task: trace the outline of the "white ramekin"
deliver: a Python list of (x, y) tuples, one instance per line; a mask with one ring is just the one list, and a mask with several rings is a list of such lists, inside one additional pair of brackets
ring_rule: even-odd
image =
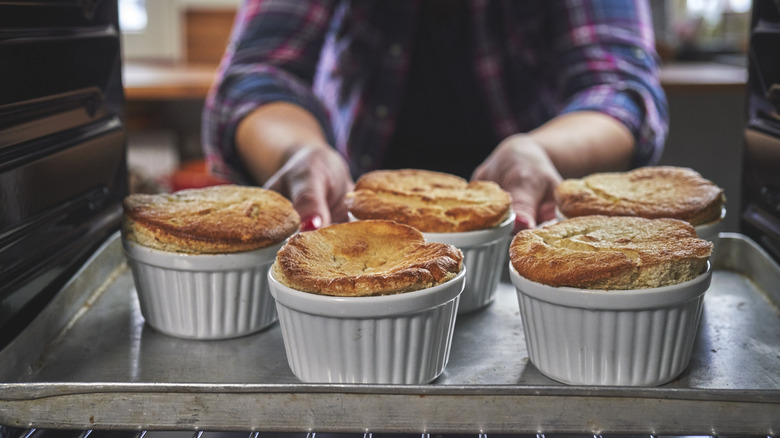
[(272, 270), (268, 275), (271, 293), (276, 302), (288, 363), (293, 373), (303, 382), (315, 383), (421, 384), (431, 382), (442, 373), (448, 361), (457, 313), (458, 301), (463, 288), (466, 273), (465, 268), (455, 278), (443, 284), (426, 289), (394, 295), (363, 297), (336, 297), (303, 292), (284, 286), (275, 279)]
[(468, 271), (464, 290), (461, 296), (458, 313), (465, 314), (482, 308), (493, 302), (503, 269), (504, 269), (515, 220), (515, 215), (513, 211), (509, 217), (496, 227), (488, 229), (464, 232), (440, 233), (423, 233), (426, 241), (450, 244), (460, 249), (464, 256), (464, 263)]
[(719, 218), (711, 222), (695, 226), (698, 237), (708, 240), (716, 244), (719, 237), (719, 233), (722, 231), (726, 214), (726, 209), (727, 208), (723, 207)]
[(192, 339), (224, 339), (237, 337), (257, 332), (273, 324), (277, 319), (274, 301), (268, 290), (267, 273), (278, 251), (284, 242), (254, 251), (226, 254), (198, 255), (161, 251), (123, 240), (124, 250), (133, 275), (142, 314), (149, 325), (160, 332), (176, 337)]
[(706, 272), (692, 280), (672, 286), (633, 290), (592, 290), (567, 287), (553, 287), (531, 281), (519, 275), (510, 262), (510, 278), (516, 289), (530, 361), (546, 376), (566, 384), (620, 386), (656, 386), (673, 380), (688, 366), (702, 310), (704, 295), (710, 284), (712, 274), (709, 263)]

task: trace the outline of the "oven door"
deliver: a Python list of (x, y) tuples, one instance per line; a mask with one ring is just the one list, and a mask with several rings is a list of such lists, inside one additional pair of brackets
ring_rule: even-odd
[(773, 256), (775, 260), (780, 260), (780, 62), (780, 3), (772, 0), (756, 0), (753, 5), (750, 41), (747, 114), (742, 181), (743, 206), (742, 210), (741, 231), (755, 240)]
[(121, 216), (120, 203), (127, 187), (124, 132), (121, 111), (123, 104), (119, 35), (116, 3), (109, 1), (52, 0), (44, 2), (0, 2), (0, 156), (0, 324), (0, 349), (18, 334), (95, 249), (116, 230)]

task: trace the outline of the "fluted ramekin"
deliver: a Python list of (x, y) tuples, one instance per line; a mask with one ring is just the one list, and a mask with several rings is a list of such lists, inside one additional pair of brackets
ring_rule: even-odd
[(509, 217), (496, 227), (487, 229), (464, 232), (438, 233), (423, 232), (426, 241), (450, 244), (460, 249), (464, 256), (464, 263), (468, 271), (464, 290), (461, 296), (458, 313), (463, 314), (475, 311), (488, 305), (494, 301), (495, 295), (508, 254), (508, 249), (512, 236), (515, 218), (514, 211)]
[(695, 226), (698, 237), (708, 240), (716, 244), (719, 237), (720, 230), (722, 231), (726, 214), (726, 209), (724, 206), (721, 210), (721, 214), (719, 218), (715, 220), (708, 223), (702, 224)]
[(553, 379), (567, 384), (617, 386), (657, 386), (671, 381), (684, 371), (690, 360), (702, 310), (704, 295), (710, 284), (712, 273), (708, 263), (707, 271), (687, 282), (665, 287), (631, 290), (593, 290), (568, 287), (554, 287), (534, 282), (520, 276), (510, 262), (510, 278), (516, 289), (530, 359), (540, 372)]
[(421, 290), (392, 295), (361, 297), (336, 297), (303, 292), (287, 287), (276, 280), (271, 269), (268, 275), (271, 293), (276, 302), (288, 363), (293, 373), (303, 382), (312, 383), (420, 384), (428, 383), (436, 379), (444, 370), (448, 362), (456, 318), (459, 298), (463, 289), (466, 272), (465, 267), (456, 277), (443, 284)]
[(268, 290), (267, 273), (278, 251), (284, 242), (258, 250), (238, 253), (198, 255), (161, 251), (124, 240), (124, 250), (133, 275), (142, 314), (149, 325), (160, 332), (176, 337), (192, 339), (223, 339), (239, 337), (260, 331), (277, 321), (274, 301)]

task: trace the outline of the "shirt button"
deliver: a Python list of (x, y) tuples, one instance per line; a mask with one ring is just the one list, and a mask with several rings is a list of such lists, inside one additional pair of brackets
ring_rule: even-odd
[(646, 56), (644, 51), (638, 48), (633, 48), (632, 51), (633, 55), (638, 59), (644, 59), (645, 57)]
[(367, 154), (365, 154), (360, 156), (360, 166), (364, 169), (368, 169), (371, 165), (373, 160), (371, 156)]
[(388, 110), (387, 106), (383, 105), (378, 105), (375, 109), (375, 113), (379, 118), (383, 118), (387, 117), (389, 111)]
[(389, 55), (396, 57), (400, 56), (403, 52), (403, 48), (402, 48), (401, 44), (397, 43), (390, 45), (389, 51)]

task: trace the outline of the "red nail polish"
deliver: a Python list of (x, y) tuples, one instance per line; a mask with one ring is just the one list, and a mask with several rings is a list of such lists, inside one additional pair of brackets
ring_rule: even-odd
[(322, 218), (318, 215), (312, 215), (302, 219), (301, 226), (301, 231), (309, 231), (319, 229), (322, 225)]

